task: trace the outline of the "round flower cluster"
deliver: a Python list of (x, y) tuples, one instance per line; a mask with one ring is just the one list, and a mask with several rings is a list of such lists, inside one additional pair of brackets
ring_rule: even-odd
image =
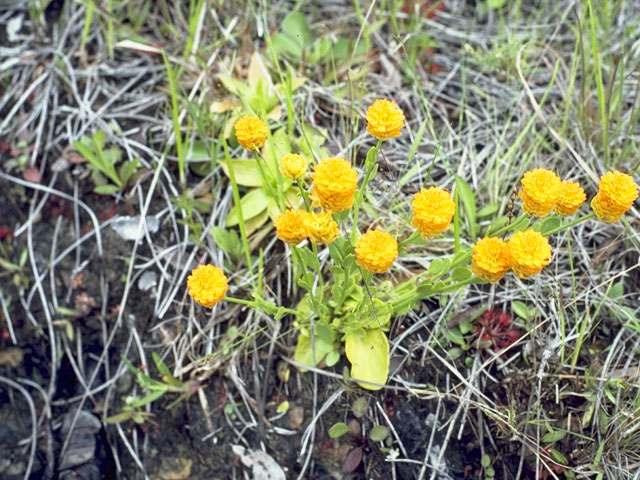
[(555, 211), (558, 215), (567, 216), (575, 214), (580, 207), (584, 202), (586, 198), (586, 194), (580, 185), (576, 182), (564, 181), (561, 181), (561, 188), (557, 203), (555, 207)]
[(586, 199), (586, 194), (580, 185), (576, 182), (561, 180), (553, 171), (539, 168), (525, 172), (521, 182), (521, 188), (518, 194), (522, 201), (522, 208), (527, 214), (541, 218), (546, 216), (554, 211), (561, 216), (566, 216), (575, 214)]
[(307, 238), (307, 232), (305, 226), (305, 220), (310, 214), (304, 210), (295, 210), (289, 209), (278, 217), (275, 222), (276, 235), (283, 241), (294, 246), (298, 244)]
[(286, 177), (295, 180), (302, 178), (306, 174), (307, 170), (307, 161), (302, 155), (291, 153), (283, 157), (280, 163), (280, 172)]
[(446, 191), (436, 186), (426, 189), (424, 188), (415, 195), (412, 201), (413, 213), (412, 224), (419, 232), (423, 238), (429, 238), (440, 234), (449, 226), (456, 210), (455, 204), (450, 194)]
[(312, 174), (313, 184), (313, 194), (318, 200), (322, 208), (332, 213), (349, 209), (353, 205), (357, 182), (357, 172), (348, 161), (342, 158), (334, 157), (324, 159), (317, 165), (316, 165)]
[(524, 211), (528, 214), (537, 217), (545, 217), (555, 208), (559, 198), (562, 187), (562, 183), (559, 177), (552, 171), (540, 168), (532, 170), (526, 172), (521, 181), (522, 188), (519, 193), (519, 196), (523, 202), (522, 206)]
[(497, 237), (487, 237), (477, 241), (473, 248), (471, 271), (477, 276), (492, 283), (499, 281), (508, 271), (510, 267), (509, 262), (509, 250), (505, 241)]
[(550, 263), (552, 250), (547, 238), (539, 232), (529, 229), (528, 230), (517, 232), (509, 239), (508, 243), (510, 268), (514, 271), (519, 278), (524, 278), (539, 273), (546, 266)]
[(247, 150), (255, 150), (261, 148), (264, 144), (266, 140), (268, 132), (267, 124), (257, 116), (244, 116), (235, 122), (234, 126), (236, 131), (236, 137), (240, 145)]
[(486, 237), (476, 242), (473, 248), (471, 270), (477, 276), (492, 283), (499, 281), (511, 268), (519, 278), (525, 278), (538, 273), (551, 262), (551, 247), (546, 237), (539, 232), (530, 229), (525, 231), (517, 232), (506, 242), (496, 237)]
[(366, 113), (367, 127), (367, 131), (374, 137), (379, 140), (384, 141), (401, 135), (401, 131), (404, 125), (405, 116), (400, 108), (394, 102), (387, 99), (380, 99), (375, 101), (368, 109)]
[(372, 230), (365, 233), (358, 239), (355, 251), (357, 265), (370, 272), (375, 273), (385, 273), (391, 266), (398, 255), (398, 243), (390, 233), (378, 229)]
[(607, 222), (615, 222), (619, 220), (623, 214), (631, 208), (633, 203), (638, 196), (638, 187), (635, 183), (632, 176), (618, 171), (613, 171), (605, 174), (600, 179), (598, 192), (591, 202), (591, 207), (600, 221)]
[(308, 238), (312, 243), (319, 244), (329, 244), (333, 242), (339, 234), (339, 229), (336, 221), (332, 218), (331, 213), (324, 211), (319, 213), (309, 212), (300, 209), (296, 210), (290, 209), (278, 216), (275, 222), (276, 234), (280, 240), (291, 245), (296, 245)]
[(225, 297), (228, 287), (227, 278), (221, 269), (209, 264), (199, 266), (193, 270), (187, 279), (188, 293), (196, 302), (208, 308), (212, 307)]
[(336, 239), (339, 234), (338, 225), (329, 212), (324, 211), (319, 213), (309, 213), (305, 218), (304, 224), (307, 235), (310, 241), (315, 244), (330, 244)]

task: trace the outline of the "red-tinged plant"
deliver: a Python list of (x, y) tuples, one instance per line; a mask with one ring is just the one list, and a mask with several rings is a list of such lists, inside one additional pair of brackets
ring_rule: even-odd
[(4, 240), (9, 238), (13, 238), (13, 230), (6, 226), (0, 226), (0, 241), (4, 241)]
[(490, 341), (495, 352), (508, 347), (517, 341), (520, 337), (520, 332), (515, 328), (511, 328), (512, 324), (512, 320), (511, 316), (505, 313), (493, 310), (486, 310), (477, 320), (478, 325), (475, 326), (475, 332), (480, 340)]

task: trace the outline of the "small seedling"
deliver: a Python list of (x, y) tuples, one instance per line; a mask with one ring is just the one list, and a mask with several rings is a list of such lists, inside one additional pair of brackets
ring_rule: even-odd
[[(106, 195), (119, 192), (124, 190), (139, 164), (139, 159), (121, 162), (122, 152), (116, 148), (105, 148), (106, 142), (105, 132), (98, 130), (93, 137), (84, 136), (78, 141), (74, 141), (74, 146), (78, 151), (89, 163), (89, 167), (92, 172), (92, 179), (96, 185), (94, 192), (100, 194)], [(116, 167), (119, 162), (120, 166)]]

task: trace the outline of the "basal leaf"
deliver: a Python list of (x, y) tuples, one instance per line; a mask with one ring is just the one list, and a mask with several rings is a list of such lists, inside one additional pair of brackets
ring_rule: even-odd
[[(380, 329), (370, 329), (362, 333), (356, 332), (347, 335), (345, 342), (345, 352), (348, 359), (351, 363), (351, 370), (350, 375), (355, 379), (374, 383), (384, 385), (387, 379), (389, 366), (389, 345), (388, 340), (384, 332)], [(357, 382), (361, 387), (370, 390), (378, 390), (382, 387), (362, 382)]]
[[(242, 186), (253, 187), (259, 187), (263, 186), (263, 180), (255, 159), (250, 158), (246, 159), (232, 159), (231, 161), (237, 184)], [(220, 160), (218, 162), (221, 166), (224, 173), (229, 177), (229, 167), (226, 160)]]
[(241, 98), (247, 98), (250, 94), (250, 87), (246, 84), (230, 76), (222, 75), (217, 78), (229, 92)]
[(286, 15), (281, 24), (281, 29), (285, 34), (303, 44), (305, 47), (310, 45), (312, 41), (312, 32), (303, 13), (296, 11), (292, 11)]
[[(267, 209), (269, 197), (268, 195), (262, 188), (256, 188), (247, 193), (240, 201), (243, 218), (246, 221), (257, 216)], [(229, 213), (225, 225), (228, 227), (237, 225), (239, 221), (238, 216), (238, 206), (234, 206)]]

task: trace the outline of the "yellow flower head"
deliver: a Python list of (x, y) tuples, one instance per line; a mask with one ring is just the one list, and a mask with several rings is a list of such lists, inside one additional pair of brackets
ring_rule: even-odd
[(282, 158), (280, 165), (280, 171), (284, 176), (293, 180), (300, 179), (306, 174), (307, 170), (307, 161), (302, 155), (291, 153)]
[(221, 269), (210, 264), (200, 266), (193, 270), (187, 279), (188, 293), (196, 302), (208, 308), (212, 307), (225, 297), (228, 287), (227, 278)]
[(314, 195), (319, 199), (321, 207), (333, 213), (349, 209), (352, 205), (357, 184), (357, 172), (346, 159), (335, 157), (323, 159), (318, 165), (316, 165), (312, 174)]
[(600, 178), (599, 189), (598, 194), (591, 200), (591, 205), (598, 219), (604, 222), (615, 222), (619, 220), (623, 214), (631, 208), (633, 203), (638, 196), (638, 186), (636, 185), (632, 176), (618, 171), (613, 171), (607, 173)]
[(383, 141), (392, 138), (400, 136), (404, 123), (405, 117), (401, 109), (397, 106), (395, 102), (385, 99), (380, 99), (375, 101), (368, 109), (366, 113), (367, 127), (367, 131), (375, 138)]
[(309, 215), (305, 217), (304, 223), (307, 235), (312, 243), (317, 244), (329, 244), (333, 242), (339, 234), (339, 230), (337, 224), (329, 212), (323, 212), (319, 213), (309, 213)]
[(555, 207), (559, 198), (562, 186), (560, 178), (554, 172), (544, 169), (533, 169), (525, 173), (521, 181), (522, 188), (519, 193), (519, 196), (523, 202), (522, 206), (524, 211), (528, 214), (537, 217), (546, 217)]
[(275, 227), (278, 238), (287, 243), (292, 245), (296, 245), (308, 237), (305, 226), (305, 220), (310, 214), (304, 210), (292, 210), (290, 209), (278, 216), (275, 222)]
[(390, 233), (375, 229), (377, 230), (371, 230), (365, 233), (358, 239), (355, 251), (357, 265), (370, 272), (375, 273), (383, 273), (389, 269), (398, 255), (398, 243)]
[(413, 211), (412, 225), (417, 229), (423, 238), (433, 237), (443, 232), (449, 225), (455, 213), (456, 209), (455, 203), (448, 192), (436, 186), (426, 189), (424, 188), (414, 196), (412, 203)]
[(514, 234), (508, 241), (509, 257), (509, 264), (519, 278), (525, 278), (540, 272), (546, 266), (551, 262), (551, 247), (547, 239), (539, 232), (529, 229)]
[(556, 204), (555, 209), (556, 213), (562, 216), (574, 215), (584, 202), (586, 198), (586, 194), (580, 185), (576, 182), (564, 181), (561, 182), (561, 189), (557, 204)]
[(264, 144), (267, 137), (268, 129), (267, 124), (258, 117), (256, 116), (244, 116), (235, 122), (234, 126), (236, 131), (236, 137), (240, 145), (247, 150), (255, 150), (261, 148)]
[(509, 249), (505, 241), (497, 237), (486, 237), (477, 241), (473, 248), (471, 268), (472, 272), (477, 276), (492, 283), (499, 281), (509, 270)]

